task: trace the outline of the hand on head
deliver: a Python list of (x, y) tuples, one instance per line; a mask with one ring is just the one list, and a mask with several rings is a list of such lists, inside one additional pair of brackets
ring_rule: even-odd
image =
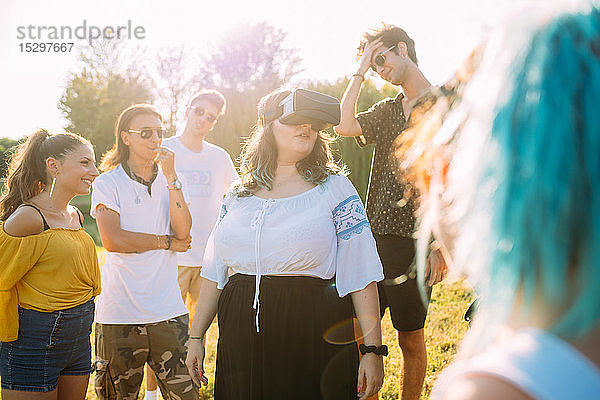
[(370, 69), (373, 64), (373, 57), (383, 46), (383, 42), (381, 38), (379, 38), (367, 44), (364, 49), (363, 53), (359, 61), (359, 68), (358, 73), (363, 75)]

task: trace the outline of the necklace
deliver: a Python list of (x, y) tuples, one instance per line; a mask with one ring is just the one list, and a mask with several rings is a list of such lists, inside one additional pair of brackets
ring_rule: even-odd
[[(125, 171), (132, 179), (141, 184), (145, 185), (148, 183), (142, 178), (133, 172), (128, 164), (124, 163)], [(137, 205), (141, 204), (142, 201), (136, 184), (133, 184), (133, 187), (135, 195), (134, 203)], [(147, 162), (142, 168), (142, 175), (145, 175), (146, 168), (154, 164), (151, 162)], [(155, 171), (155, 173), (151, 179), (152, 182), (158, 172), (159, 171)]]
[(295, 176), (288, 177), (285, 179), (275, 179), (274, 182), (276, 187), (280, 187), (287, 184), (291, 182), (297, 181), (299, 177), (299, 175), (293, 175)]

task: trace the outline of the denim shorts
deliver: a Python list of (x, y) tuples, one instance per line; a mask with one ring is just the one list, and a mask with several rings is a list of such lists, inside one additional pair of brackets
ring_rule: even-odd
[(0, 342), (0, 365), (1, 387), (10, 390), (38, 392), (48, 392), (57, 389), (59, 375), (88, 375), (91, 371), (91, 349), (90, 338), (95, 306), (93, 298), (77, 307), (50, 312), (41, 312), (19, 307), (19, 332), (17, 341), (7, 342)]

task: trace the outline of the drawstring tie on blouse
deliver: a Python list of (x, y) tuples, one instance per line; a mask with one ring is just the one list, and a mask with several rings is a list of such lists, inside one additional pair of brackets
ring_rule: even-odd
[(259, 242), (260, 244), (260, 237), (265, 216), (269, 209), (276, 201), (272, 199), (269, 199), (263, 202), (261, 210), (256, 213), (252, 221), (251, 226), (252, 228), (256, 229), (255, 236), (255, 262), (256, 266), (255, 285), (255, 293), (253, 307), (256, 311), (255, 323), (257, 332), (259, 332), (259, 318), (260, 306), (259, 295), (261, 276), (260, 249)]

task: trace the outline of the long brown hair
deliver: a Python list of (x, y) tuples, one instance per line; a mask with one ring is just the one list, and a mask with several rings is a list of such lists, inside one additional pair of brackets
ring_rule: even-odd
[[(258, 117), (257, 126), (245, 144), (241, 156), (240, 170), (241, 174), (241, 182), (237, 188), (238, 196), (247, 196), (261, 189), (271, 190), (273, 186), (273, 179), (277, 166), (277, 148), (273, 131), (273, 121), (263, 124), (263, 115), (273, 114), (280, 103), (292, 91), (288, 89), (279, 89), (261, 98), (258, 107)], [(342, 172), (342, 168), (335, 164), (329, 144), (335, 140), (324, 131), (319, 131), (313, 150), (307, 157), (297, 162), (296, 167), (300, 175), (308, 182), (319, 184), (323, 183), (331, 175)]]
[(41, 129), (29, 136), (27, 140), (19, 146), (10, 159), (6, 182), (5, 194), (0, 201), (0, 220), (4, 221), (22, 204), (42, 192), (50, 180), (45, 161), (50, 157), (60, 160), (80, 146), (85, 145), (92, 147), (90, 142), (78, 135), (71, 133), (65, 133), (50, 135), (45, 129)]
[(135, 104), (122, 111), (116, 121), (114, 130), (115, 142), (112, 148), (103, 155), (100, 167), (100, 171), (110, 171), (129, 158), (129, 147), (122, 141), (121, 132), (129, 130), (132, 119), (138, 115), (143, 114), (151, 114), (157, 116), (163, 123), (163, 118), (158, 112), (155, 107), (149, 104)]

